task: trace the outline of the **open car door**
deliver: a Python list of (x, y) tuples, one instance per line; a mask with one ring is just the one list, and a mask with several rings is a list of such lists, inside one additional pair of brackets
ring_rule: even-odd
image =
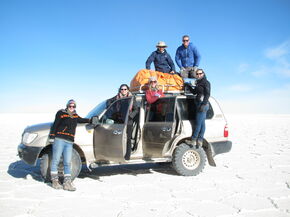
[(143, 129), (143, 153), (146, 158), (156, 158), (163, 157), (163, 150), (166, 144), (173, 138), (176, 126), (175, 115), (175, 111), (176, 97), (165, 97), (159, 99), (154, 103), (150, 105), (147, 111), (146, 118)]
[(111, 104), (108, 109), (100, 119), (100, 124), (95, 127), (94, 132), (93, 140), (94, 146), (94, 152), (96, 160), (105, 160), (112, 161), (117, 163), (125, 161), (124, 157), (126, 150), (126, 139), (127, 137), (126, 132), (127, 118), (129, 107), (132, 101), (132, 97), (127, 97), (129, 98), (124, 98), (117, 100)]

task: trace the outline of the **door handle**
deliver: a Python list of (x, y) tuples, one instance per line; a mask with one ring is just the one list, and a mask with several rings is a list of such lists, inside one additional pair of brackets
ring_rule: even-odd
[(160, 129), (164, 132), (166, 132), (167, 130), (167, 132), (171, 131), (171, 127), (163, 127)]
[(122, 133), (122, 131), (120, 130), (114, 130), (113, 133), (115, 135), (121, 135)]

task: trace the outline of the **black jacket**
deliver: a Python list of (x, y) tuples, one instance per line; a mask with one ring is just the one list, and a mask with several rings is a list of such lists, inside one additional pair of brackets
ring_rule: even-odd
[(91, 120), (86, 118), (82, 118), (76, 113), (74, 113), (72, 119), (70, 116), (67, 111), (67, 110), (62, 109), (64, 110), (60, 110), (56, 113), (55, 120), (51, 128), (49, 137), (52, 138), (61, 138), (70, 141), (74, 142), (75, 132), (77, 124), (78, 123), (89, 123), (90, 121)]
[(162, 53), (158, 50), (157, 50), (153, 52), (152, 53), (148, 58), (146, 62), (146, 69), (150, 69), (150, 66), (152, 62), (154, 62), (155, 70), (160, 72), (167, 73), (172, 72), (170, 71), (175, 71), (175, 67), (174, 63), (169, 55), (165, 49), (163, 53)]
[(190, 90), (192, 93), (197, 95), (196, 97), (196, 101), (198, 104), (201, 103), (203, 105), (207, 104), (210, 96), (210, 90), (211, 88), (210, 83), (207, 79), (205, 75), (204, 77), (196, 82), (196, 87), (193, 89), (189, 84), (188, 86)]

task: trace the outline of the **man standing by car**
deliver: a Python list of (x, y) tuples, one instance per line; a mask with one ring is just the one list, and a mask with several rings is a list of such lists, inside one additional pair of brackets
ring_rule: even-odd
[(167, 52), (165, 48), (168, 46), (163, 41), (159, 41), (156, 46), (157, 48), (157, 50), (151, 53), (146, 62), (146, 69), (150, 69), (150, 66), (152, 62), (154, 62), (155, 70), (160, 72), (167, 73), (171, 73), (171, 74), (175, 73), (175, 66), (173, 60), (172, 60), (170, 55)]
[(197, 49), (190, 41), (190, 39), (188, 35), (184, 35), (182, 38), (182, 42), (183, 44), (177, 48), (176, 53), (175, 60), (180, 69), (181, 77), (186, 78), (195, 78), (195, 74), (201, 58), (199, 53)]

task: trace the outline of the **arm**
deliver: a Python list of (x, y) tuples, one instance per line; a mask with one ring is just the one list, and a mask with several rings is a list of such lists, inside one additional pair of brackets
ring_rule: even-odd
[(199, 66), (200, 61), (201, 57), (198, 51), (194, 45), (192, 48), (192, 50), (194, 58), (194, 66)]
[(175, 61), (179, 68), (182, 68), (181, 57), (180, 53), (179, 48), (176, 50)]
[(168, 63), (171, 68), (172, 69), (170, 70), (175, 72), (175, 66), (173, 60), (172, 60), (170, 55), (168, 53), (168, 58), (167, 59)]
[(133, 101), (131, 112), (129, 115), (129, 117), (133, 119), (137, 114), (138, 112), (138, 108), (135, 97), (134, 96)]
[(90, 119), (86, 118), (83, 118), (78, 115), (77, 122), (78, 123), (90, 123)]
[(150, 69), (150, 66), (153, 61), (154, 61), (155, 57), (155, 52), (152, 52), (152, 53), (148, 58), (145, 64), (146, 65), (146, 69)]
[(197, 95), (196, 89), (191, 86), (190, 84), (186, 83), (183, 84), (186, 86), (187, 86), (190, 92), (195, 95), (196, 93)]
[(204, 87), (204, 98), (202, 102), (202, 104), (207, 104), (208, 102), (208, 100), (210, 96), (210, 91), (211, 87), (210, 86), (210, 82), (206, 82), (206, 85)]
[(157, 101), (159, 97), (154, 95), (156, 94), (155, 93), (157, 92), (152, 92), (151, 90), (147, 90), (146, 93), (146, 99), (149, 104), (151, 104)]
[(56, 130), (59, 125), (61, 120), (60, 115), (61, 117), (61, 111), (58, 111), (55, 116), (55, 120), (51, 127), (49, 137), (50, 139), (54, 139), (56, 134)]

